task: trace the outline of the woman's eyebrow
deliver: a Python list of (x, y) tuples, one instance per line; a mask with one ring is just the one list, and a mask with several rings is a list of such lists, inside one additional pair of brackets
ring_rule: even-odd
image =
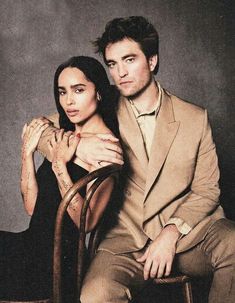
[(86, 85), (82, 83), (79, 83), (77, 84), (72, 85), (69, 87), (73, 88), (80, 87), (80, 86), (85, 87)]
[[(80, 86), (84, 87), (86, 86), (86, 85), (82, 83), (78, 83), (78, 84), (71, 85), (70, 88), (71, 88), (82, 87)], [(58, 89), (64, 89), (66, 88), (62, 86), (58, 86)]]

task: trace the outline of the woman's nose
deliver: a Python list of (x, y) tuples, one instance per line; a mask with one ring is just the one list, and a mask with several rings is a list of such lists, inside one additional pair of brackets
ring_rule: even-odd
[(75, 103), (74, 101), (73, 94), (69, 93), (68, 95), (67, 93), (67, 97), (66, 101), (67, 105), (71, 105)]

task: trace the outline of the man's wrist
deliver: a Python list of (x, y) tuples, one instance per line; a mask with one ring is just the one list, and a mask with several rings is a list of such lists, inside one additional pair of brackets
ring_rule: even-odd
[(186, 235), (190, 232), (192, 228), (182, 219), (177, 217), (171, 217), (166, 223), (164, 226), (164, 227), (171, 224), (174, 224), (182, 235)]
[(177, 242), (181, 236), (182, 235), (178, 229), (175, 224), (168, 224), (170, 225), (166, 225), (163, 230), (163, 231), (168, 233), (171, 237), (173, 242), (174, 241), (176, 244)]

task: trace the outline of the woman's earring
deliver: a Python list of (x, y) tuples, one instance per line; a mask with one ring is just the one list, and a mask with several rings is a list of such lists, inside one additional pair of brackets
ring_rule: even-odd
[(97, 94), (97, 99), (100, 103), (102, 99), (98, 91)]

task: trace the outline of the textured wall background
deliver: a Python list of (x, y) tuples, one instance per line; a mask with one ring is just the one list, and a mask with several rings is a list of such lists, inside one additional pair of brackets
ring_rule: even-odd
[(55, 112), (52, 90), (53, 75), (57, 66), (68, 57), (81, 54), (94, 55), (90, 41), (101, 34), (107, 21), (115, 17), (133, 15), (142, 15), (150, 19), (159, 31), (160, 39), (160, 69), (157, 77), (164, 87), (182, 98), (189, 100), (208, 109), (213, 129), (219, 157), (221, 170), (222, 202), (229, 217), (235, 219), (235, 131), (232, 83), (233, 78), (232, 43), (232, 1), (179, 0), (175, 1), (147, 0), (105, 0), (76, 0), (0, 0), (0, 7), (1, 70), (0, 79), (0, 131), (1, 145), (0, 162), (1, 166), (0, 197), (0, 229), (11, 230), (21, 230), (27, 227), (29, 218), (25, 215), (19, 191), (21, 131), (23, 124), (36, 116)]

